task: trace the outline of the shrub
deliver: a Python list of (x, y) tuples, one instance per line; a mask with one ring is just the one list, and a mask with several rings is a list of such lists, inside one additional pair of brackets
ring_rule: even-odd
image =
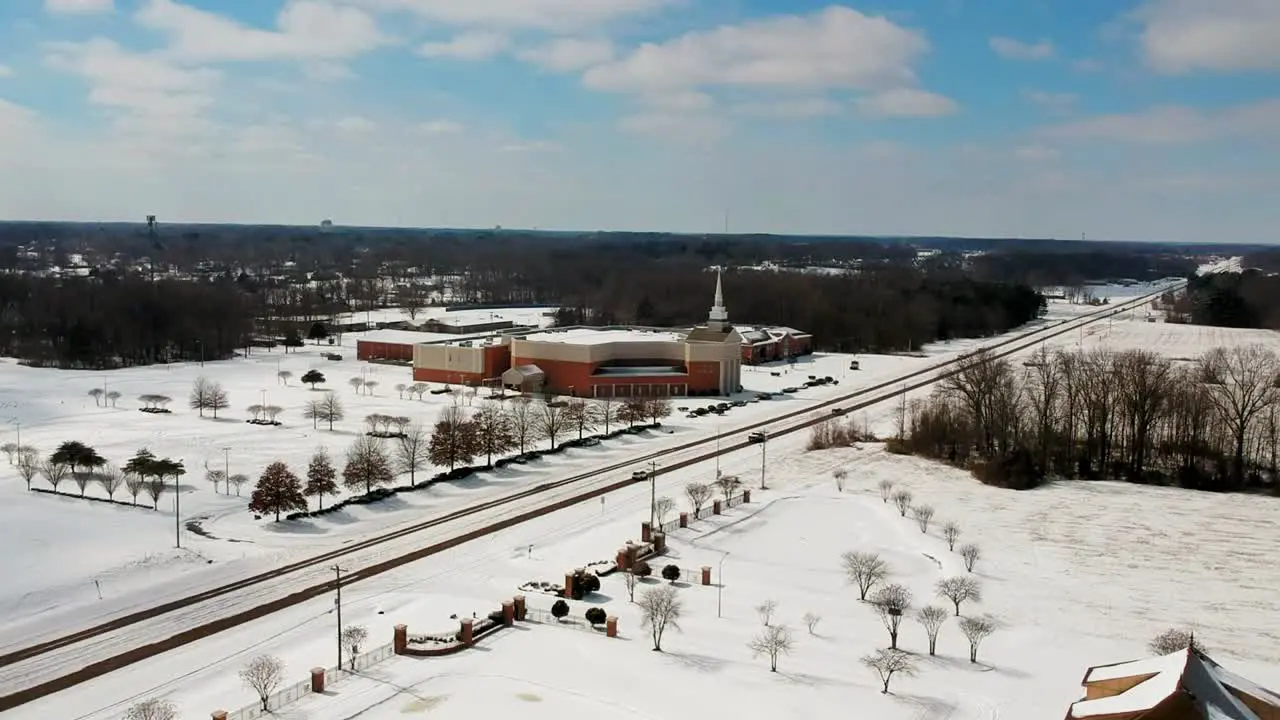
[(605, 623), (607, 620), (607, 615), (604, 609), (597, 607), (593, 607), (586, 610), (585, 615), (585, 619), (592, 625), (597, 625)]
[(652, 568), (646, 561), (639, 561), (633, 567), (632, 572), (637, 576), (642, 578), (652, 576)]
[(662, 577), (667, 580), (673, 583), (680, 578), (681, 574), (680, 568), (674, 564), (669, 564), (664, 567), (662, 571)]
[(601, 583), (599, 578), (594, 572), (584, 571), (575, 574), (575, 587), (581, 587), (585, 593), (591, 593), (600, 591)]
[(561, 599), (555, 602), (551, 608), (551, 612), (554, 617), (559, 620), (565, 617), (569, 614), (570, 610), (568, 603), (565, 600)]

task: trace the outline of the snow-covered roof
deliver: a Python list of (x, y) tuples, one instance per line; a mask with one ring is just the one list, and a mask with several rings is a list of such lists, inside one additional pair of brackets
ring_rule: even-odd
[(424, 332), (408, 330), (382, 329), (363, 332), (357, 335), (357, 342), (366, 342), (404, 344), (409, 345), (458, 338), (453, 334)]
[(1227, 671), (1198, 650), (1186, 649), (1163, 656), (1091, 668), (1085, 677), (1085, 684), (1128, 678), (1145, 677), (1130, 689), (1109, 697), (1078, 701), (1071, 706), (1070, 718), (1108, 717), (1150, 710), (1180, 691), (1186, 691), (1201, 716), (1207, 720), (1260, 720), (1259, 716), (1239, 699), (1235, 693), (1244, 693), (1280, 710), (1280, 696)]
[(522, 339), (534, 342), (551, 342), (590, 345), (623, 342), (683, 342), (686, 336), (680, 332), (623, 329), (617, 330), (602, 330), (591, 328), (571, 328), (573, 329), (554, 330), (527, 335)]

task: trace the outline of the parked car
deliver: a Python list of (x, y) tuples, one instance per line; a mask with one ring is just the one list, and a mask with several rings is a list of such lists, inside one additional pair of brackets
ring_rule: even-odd
[(748, 437), (749, 442), (754, 443), (763, 443), (765, 440), (765, 433), (761, 431), (757, 431), (749, 434)]
[(799, 388), (795, 387), (787, 387), (782, 390), (783, 393), (792, 394), (798, 392)]

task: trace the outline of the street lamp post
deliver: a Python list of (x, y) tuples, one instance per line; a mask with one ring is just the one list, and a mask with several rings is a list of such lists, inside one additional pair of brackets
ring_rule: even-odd
[(342, 670), (343, 653), (342, 640), (341, 596), (342, 573), (346, 570), (339, 565), (335, 565), (330, 568), (335, 572), (336, 578), (336, 585), (335, 583), (336, 597), (335, 602), (337, 626), (336, 634), (337, 642), (337, 659), (338, 657), (337, 669)]
[(717, 481), (721, 478), (720, 459), (720, 451), (721, 429), (719, 424), (716, 425), (716, 460), (715, 477)]
[(766, 467), (768, 430), (761, 430), (761, 482), (760, 489), (762, 490), (766, 489)]
[(717, 595), (717, 618), (722, 618), (722, 593), (724, 584), (723, 581), (723, 565), (728, 556), (728, 552), (724, 552), (718, 564), (717, 575), (718, 584)]
[(656, 461), (650, 461), (650, 473), (649, 473), (651, 489), (651, 507), (650, 528), (653, 529), (656, 521), (656, 471), (657, 465)]

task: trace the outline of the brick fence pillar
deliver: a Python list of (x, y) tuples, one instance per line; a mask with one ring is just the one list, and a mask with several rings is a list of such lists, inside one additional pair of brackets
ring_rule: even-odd
[(521, 622), (525, 621), (527, 614), (526, 598), (523, 594), (514, 596), (513, 600), (515, 616), (515, 620)]
[(655, 554), (660, 555), (664, 554), (666, 550), (666, 538), (665, 533), (660, 532), (654, 533), (653, 540), (653, 546)]
[(325, 689), (325, 676), (326, 672), (324, 668), (312, 668), (310, 672), (311, 682), (311, 689), (313, 693), (323, 693)]
[(701, 583), (703, 586), (707, 586), (711, 584), (711, 566), (702, 566), (701, 571)]
[(679, 515), (679, 528), (687, 528), (688, 524), (688, 517), (689, 517), (687, 512), (681, 512)]
[(618, 551), (616, 557), (615, 562), (616, 566), (619, 571), (626, 571), (630, 570), (630, 556), (627, 549), (623, 548)]
[(471, 618), (466, 618), (461, 620), (461, 627), (459, 639), (462, 644), (469, 646), (473, 644), (474, 640), (473, 625), (475, 621)]
[(720, 500), (713, 500), (712, 510), (714, 515), (720, 515), (722, 511), (722, 506)]
[(751, 489), (744, 489), (742, 494), (743, 498), (743, 503), (750, 503), (751, 499)]
[(562, 595), (566, 599), (573, 599), (574, 581), (574, 577), (573, 573), (566, 573), (565, 578)]
[(515, 606), (514, 601), (502, 601), (502, 610), (503, 624), (508, 627), (510, 627), (514, 624), (515, 614)]
[(398, 624), (394, 626), (393, 645), (393, 652), (398, 655), (403, 655), (407, 647), (407, 625), (403, 624)]
[(615, 616), (608, 616), (606, 622), (606, 631), (607, 637), (612, 638), (617, 637), (617, 630), (618, 618)]
[(211, 720), (227, 720), (227, 712), (222, 710), (216, 710), (211, 715)]
[(651, 523), (647, 521), (643, 521), (641, 524), (641, 542), (651, 542), (652, 530)]

